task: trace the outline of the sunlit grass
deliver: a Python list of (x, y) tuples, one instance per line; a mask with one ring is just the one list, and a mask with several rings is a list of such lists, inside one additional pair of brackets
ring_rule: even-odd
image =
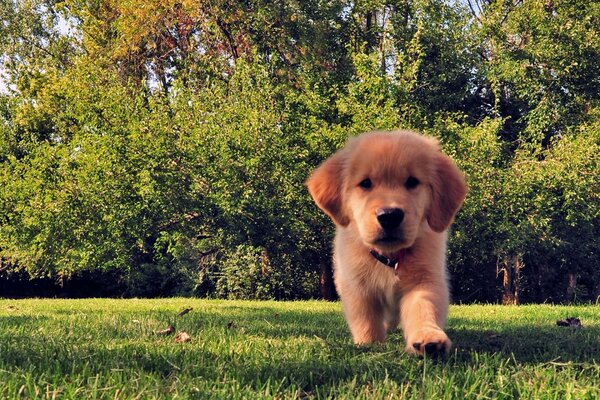
[[(456, 346), (445, 362), (415, 359), (403, 353), (404, 344), (400, 333), (392, 334), (385, 344), (362, 348), (352, 344), (338, 303), (314, 302), (242, 302), (187, 299), (139, 300), (0, 300), (0, 398), (111, 398), (212, 398), (225, 399), (380, 398), (453, 399), (458, 398), (591, 399), (600, 397), (600, 315), (596, 306), (452, 306), (447, 331)], [(193, 337), (190, 343), (175, 343), (174, 336), (156, 335), (171, 324)], [(578, 330), (556, 326), (556, 320), (575, 315), (582, 320), (583, 328)], [(192, 306), (192, 311), (180, 317), (178, 312)]]

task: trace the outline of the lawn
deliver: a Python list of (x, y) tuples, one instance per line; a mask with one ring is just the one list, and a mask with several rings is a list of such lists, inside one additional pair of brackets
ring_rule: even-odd
[[(513, 399), (600, 399), (600, 310), (595, 306), (521, 306), (515, 307), (484, 305), (456, 306), (451, 307), (448, 332), (456, 347), (445, 361), (412, 358), (403, 352), (403, 340), (400, 333), (393, 333), (385, 344), (363, 347), (353, 346), (338, 303), (311, 302), (252, 302), (187, 299), (180, 298), (156, 300), (119, 300), (101, 299), (79, 300), (0, 300), (0, 398), (131, 399), (173, 398), (224, 399), (375, 399), (390, 398), (423, 399)], [(170, 325), (191, 335), (191, 342), (177, 343), (174, 335), (157, 334)], [(580, 317), (582, 329), (556, 326), (556, 321), (569, 316)], [(187, 314), (178, 316), (185, 308), (193, 308)]]

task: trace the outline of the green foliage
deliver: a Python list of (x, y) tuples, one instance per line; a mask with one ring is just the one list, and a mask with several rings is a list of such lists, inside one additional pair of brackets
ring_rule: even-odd
[(565, 133), (571, 127), (589, 119), (593, 115), (588, 112), (600, 100), (597, 88), (599, 83), (600, 67), (598, 60), (600, 49), (600, 36), (597, 28), (600, 23), (600, 10), (597, 3), (584, 1), (523, 1), (514, 5), (508, 2), (492, 2), (481, 19), (484, 36), (489, 39), (488, 54), (490, 72), (499, 111), (510, 115), (520, 130), (520, 135), (523, 139), (537, 143), (546, 140), (560, 132)]
[(259, 248), (253, 248), (246, 246), (239, 246), (224, 259), (222, 261), (221, 275), (216, 282), (216, 293), (218, 296), (232, 299), (256, 299), (260, 300), (269, 299), (276, 291), (273, 286), (282, 281), (286, 277), (280, 276), (273, 276), (274, 271), (269, 261), (268, 254)]
[(501, 185), (506, 179), (506, 164), (510, 159), (500, 138), (500, 133), (504, 122), (500, 119), (486, 119), (476, 126), (471, 127), (453, 119), (439, 119), (434, 129), (445, 142), (444, 150), (456, 160), (459, 166), (466, 174), (469, 187), (469, 193), (451, 230), (448, 263), (452, 284), (453, 296), (456, 301), (469, 301), (486, 298), (490, 300), (497, 297), (496, 270), (497, 250), (503, 248), (499, 238), (501, 234), (499, 227), (506, 216), (500, 205), (500, 200), (505, 194)]
[(597, 91), (600, 61), (597, 29), (600, 10), (594, 2), (539, 1), (450, 3), (436, 0), (308, 3), (162, 2), (95, 2), (31, 0), (0, 5), (0, 59), (8, 88), (0, 99), (0, 269), (64, 281), (96, 271), (118, 277), (119, 295), (142, 296), (185, 294), (239, 298), (305, 298), (318, 296), (330, 262), (331, 223), (315, 208), (303, 184), (311, 170), (353, 135), (372, 129), (414, 128), (437, 137), (469, 177), (470, 193), (450, 235), (449, 262), (456, 300), (496, 301), (510, 290), (523, 301), (568, 300), (577, 292), (581, 299), (595, 299), (600, 293), (598, 266), (600, 106)]
[(348, 120), (348, 131), (355, 135), (374, 129), (385, 129), (389, 130), (399, 126), (401, 119), (400, 111), (396, 105), (394, 93), (395, 88), (389, 76), (378, 68), (378, 58), (376, 54), (370, 55), (360, 53), (354, 56), (354, 62), (356, 69), (355, 76), (347, 85), (348, 95), (341, 98), (337, 104), (342, 120)]

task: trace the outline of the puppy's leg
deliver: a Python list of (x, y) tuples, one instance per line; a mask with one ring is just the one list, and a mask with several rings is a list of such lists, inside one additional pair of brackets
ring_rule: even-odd
[(445, 354), (451, 348), (451, 342), (443, 330), (448, 311), (449, 297), (447, 285), (444, 281), (418, 285), (409, 289), (401, 299), (401, 320), (407, 347), (406, 351), (412, 354), (422, 355), (426, 353), (432, 355)]
[(346, 320), (352, 334), (354, 343), (359, 345), (368, 344), (375, 342), (384, 342), (386, 334), (382, 307), (376, 300), (364, 295), (356, 295), (354, 296), (346, 296), (341, 298), (343, 308)]
[(395, 312), (391, 313), (388, 315), (386, 315), (385, 322), (385, 329), (387, 333), (395, 331), (398, 327), (399, 321), (399, 310), (397, 309), (396, 308)]

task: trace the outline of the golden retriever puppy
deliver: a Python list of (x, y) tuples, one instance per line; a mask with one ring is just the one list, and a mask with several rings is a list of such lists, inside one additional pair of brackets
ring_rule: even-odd
[(401, 323), (408, 352), (420, 355), (426, 353), (430, 355), (445, 354), (452, 345), (443, 329), (448, 314), (449, 296), (445, 262), (447, 231), (468, 192), (464, 176), (451, 159), (442, 153), (436, 140), (410, 131), (390, 132), (373, 132), (350, 139), (346, 146), (320, 165), (307, 181), (308, 190), (318, 206), (332, 219), (336, 226), (334, 245), (334, 282), (341, 300), (344, 313), (355, 343), (362, 344), (384, 341), (387, 331), (394, 329)]

